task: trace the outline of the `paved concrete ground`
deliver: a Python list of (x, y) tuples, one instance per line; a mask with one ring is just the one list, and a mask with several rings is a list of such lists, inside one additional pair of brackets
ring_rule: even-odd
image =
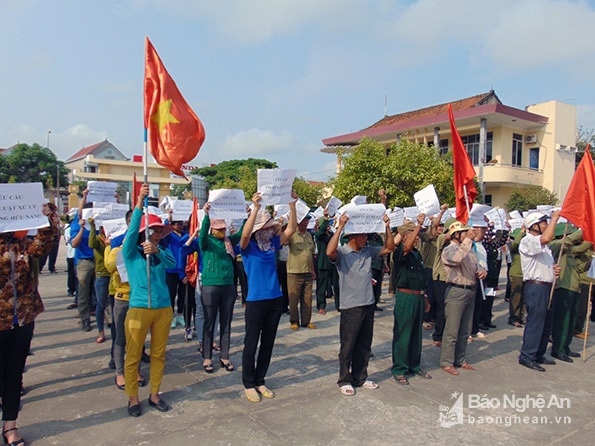
[[(168, 345), (166, 370), (162, 386), (163, 398), (174, 407), (169, 413), (159, 413), (147, 405), (148, 387), (140, 389), (144, 414), (137, 419), (127, 416), (125, 394), (114, 386), (114, 372), (108, 368), (110, 342), (95, 344), (95, 331), (84, 334), (77, 325), (76, 310), (67, 310), (65, 263), (61, 252), (58, 275), (41, 274), (40, 289), (47, 309), (38, 319), (25, 379), (26, 392), (19, 420), (20, 431), (30, 444), (118, 445), (189, 444), (227, 445), (333, 445), (452, 444), (590, 444), (595, 430), (593, 396), (595, 349), (589, 346), (587, 360), (548, 366), (546, 373), (538, 373), (519, 366), (516, 360), (523, 330), (507, 325), (507, 304), (500, 296), (495, 303), (496, 329), (490, 331), (488, 339), (475, 341), (468, 346), (468, 361), (476, 366), (476, 371), (462, 371), (459, 377), (449, 376), (439, 368), (439, 349), (432, 345), (429, 331), (424, 331), (422, 366), (433, 375), (432, 381), (414, 377), (408, 387), (395, 383), (390, 376), (393, 298), (384, 294), (383, 312), (377, 313), (372, 357), (369, 367), (370, 378), (379, 383), (379, 390), (359, 390), (354, 397), (342, 396), (336, 384), (338, 369), (338, 314), (330, 300), (327, 316), (313, 315), (318, 330), (289, 331), (288, 315), (282, 317), (267, 383), (278, 395), (255, 405), (244, 398), (240, 371), (229, 373), (217, 367), (214, 374), (208, 375), (202, 369), (196, 341), (185, 343), (182, 329), (172, 330)], [(243, 310), (238, 302), (234, 313), (231, 360), (240, 366), (243, 335)], [(573, 348), (577, 351), (583, 343), (575, 338)], [(490, 403), (477, 408), (478, 397)], [(523, 411), (521, 401), (533, 405)], [(148, 377), (148, 366), (143, 364), (143, 374)], [(539, 410), (540, 397), (547, 405)], [(516, 397), (516, 407), (510, 407)]]

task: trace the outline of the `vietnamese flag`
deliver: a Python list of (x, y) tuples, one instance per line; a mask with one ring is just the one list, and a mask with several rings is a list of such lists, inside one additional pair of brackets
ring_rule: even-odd
[[(469, 218), (468, 212), (471, 208), (477, 194), (474, 179), (476, 174), (456, 127), (452, 110), (451, 104), (448, 104), (448, 110), (453, 146), (454, 187), (456, 200), (456, 220), (466, 224)], [(464, 197), (467, 196), (467, 201)]]
[(185, 100), (160, 59), (150, 40), (146, 39), (144, 90), (144, 127), (148, 130), (149, 138), (149, 150), (159, 165), (170, 170), (174, 174), (185, 177), (180, 167), (195, 158), (205, 138), (204, 128), (200, 120)]
[(583, 230), (583, 239), (595, 244), (595, 170), (590, 152), (590, 145), (587, 145), (584, 156), (575, 172), (559, 214)]

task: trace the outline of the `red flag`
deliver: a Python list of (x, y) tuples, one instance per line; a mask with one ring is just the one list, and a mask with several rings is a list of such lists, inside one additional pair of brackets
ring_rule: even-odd
[[(454, 185), (456, 200), (456, 219), (466, 224), (469, 218), (468, 211), (472, 206), (477, 194), (474, 179), (476, 173), (466, 151), (459, 133), (456, 127), (452, 110), (451, 104), (448, 104), (448, 111), (452, 137), (453, 148)], [(465, 200), (465, 187), (468, 201)]]
[(575, 225), (583, 230), (583, 240), (595, 243), (595, 170), (590, 152), (590, 145), (587, 145), (584, 156), (575, 172), (562, 206), (560, 214)]
[[(186, 276), (188, 279), (189, 283), (192, 287), (196, 288), (197, 282), (199, 265), (198, 258), (198, 253), (193, 253), (187, 256), (187, 263), (185, 269)], [(198, 216), (198, 206), (197, 199), (198, 198), (194, 197), (193, 202), (193, 208), (189, 223), (189, 231), (190, 235), (194, 234), (195, 230), (199, 227)]]
[(144, 91), (144, 125), (149, 134), (149, 149), (158, 164), (177, 175), (185, 177), (181, 169), (182, 165), (192, 160), (197, 154), (205, 138), (205, 132), (202, 123), (180, 93), (172, 77), (170, 76), (149, 39), (146, 38)]
[(137, 172), (133, 172), (132, 193), (131, 202), (131, 206), (133, 209), (136, 205), (142, 184), (142, 182), (137, 182), (136, 173)]

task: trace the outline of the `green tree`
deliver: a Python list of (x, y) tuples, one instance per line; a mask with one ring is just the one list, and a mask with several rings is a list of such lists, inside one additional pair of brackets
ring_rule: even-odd
[(69, 169), (65, 168), (63, 162), (58, 160), (52, 151), (35, 143), (31, 146), (23, 143), (15, 146), (11, 150), (7, 155), (0, 156), (0, 182), (4, 183), (11, 182), (41, 182), (45, 190), (59, 184), (61, 188), (68, 185), (68, 180), (67, 176)]
[(587, 145), (590, 144), (591, 146), (590, 151), (593, 158), (595, 155), (595, 129), (587, 129), (581, 126), (577, 129), (577, 151), (575, 159), (575, 166), (578, 166), (584, 155)]
[(549, 191), (549, 190), (539, 186), (540, 187), (535, 187), (517, 188), (512, 191), (507, 202), (506, 202), (505, 206), (508, 211), (518, 210), (523, 211), (531, 209), (535, 209), (537, 205), (550, 205), (554, 206), (558, 204), (558, 199), (556, 193)]
[(388, 196), (387, 206), (393, 207), (398, 206), (402, 207), (414, 205), (413, 194), (432, 183), (441, 202), (454, 205), (453, 169), (447, 158), (441, 157), (435, 148), (402, 140), (399, 144), (386, 148), (381, 144), (369, 138), (364, 138), (354, 152), (344, 157), (344, 168), (334, 181), (334, 195), (343, 201), (349, 201), (354, 195), (367, 195), (369, 202), (378, 202), (378, 190), (384, 188)]

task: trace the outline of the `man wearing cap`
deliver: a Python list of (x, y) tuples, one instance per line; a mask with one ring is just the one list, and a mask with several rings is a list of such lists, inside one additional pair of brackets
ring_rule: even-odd
[(546, 328), (546, 324), (551, 288), (553, 283), (560, 272), (559, 266), (555, 264), (551, 251), (548, 245), (554, 238), (556, 224), (560, 215), (560, 211), (553, 211), (550, 223), (547, 223), (547, 216), (540, 212), (533, 212), (526, 216), (524, 222), (527, 233), (522, 239), (519, 246), (523, 276), (523, 298), (527, 312), (526, 322), (519, 359), (519, 364), (536, 371), (544, 372), (545, 370), (540, 364), (554, 365), (554, 361), (544, 357), (550, 333)]
[(425, 290), (427, 283), (426, 271), (419, 251), (414, 247), (417, 241), (420, 230), (425, 219), (425, 213), (417, 215), (417, 224), (412, 222), (399, 226), (398, 231), (402, 241), (397, 247), (393, 255), (393, 275), (395, 295), (394, 322), (392, 348), (392, 356), (393, 364), (391, 370), (394, 379), (400, 384), (409, 385), (407, 374), (415, 374), (426, 379), (431, 379), (430, 374), (421, 369), (422, 325), (425, 311), (429, 310), (429, 303)]
[[(329, 223), (328, 209), (324, 209), (324, 215), (318, 221), (317, 229), (315, 235), (315, 239), (318, 252), (317, 259), (316, 296), (318, 313), (322, 315), (326, 315), (326, 302), (327, 294), (330, 290), (334, 296), (338, 297), (338, 291), (337, 274), (335, 266), (331, 263), (326, 254), (326, 248), (333, 234), (331, 225)], [(338, 303), (336, 307), (338, 310)]]
[(524, 305), (522, 296), (523, 284), (523, 279), (519, 249), (520, 242), (526, 233), (521, 228), (517, 228), (511, 233), (510, 237), (512, 241), (509, 245), (509, 250), (512, 260), (509, 270), (507, 288), (509, 295), (509, 314), (508, 323), (518, 328), (522, 327), (524, 323), (523, 312)]
[(447, 284), (445, 304), (445, 314), (446, 322), (441, 349), (440, 364), (444, 371), (452, 375), (459, 375), (458, 367), (468, 370), (474, 370), (474, 367), (466, 362), (465, 357), (468, 335), (471, 328), (473, 314), (476, 279), (482, 279), (486, 277), (486, 270), (478, 264), (477, 258), (473, 250), (473, 242), (477, 235), (477, 230), (459, 221), (455, 221), (449, 228), (451, 242), (442, 252), (441, 256), (447, 275), (446, 280)]
[(340, 345), (339, 356), (340, 370), (338, 382), (341, 391), (344, 395), (351, 396), (355, 394), (355, 387), (362, 387), (375, 390), (379, 386), (372, 381), (367, 380), (367, 368), (370, 355), (373, 335), (374, 315), (374, 296), (372, 286), (372, 277), (371, 264), (372, 258), (389, 254), (395, 250), (394, 241), (390, 227), (390, 219), (384, 214), (385, 230), (385, 242), (383, 247), (373, 246), (367, 246), (367, 234), (357, 233), (348, 234), (349, 242), (343, 246), (339, 246), (339, 240), (349, 218), (345, 213), (340, 216), (337, 230), (329, 242), (327, 248), (327, 254), (330, 260), (335, 263), (339, 277), (339, 286), (341, 291), (340, 308)]
[(287, 261), (287, 285), (289, 301), (290, 317), (290, 329), (297, 330), (300, 325), (307, 328), (314, 329), (317, 327), (311, 322), (312, 310), (312, 287), (315, 276), (314, 261), (314, 254), (315, 250), (312, 235), (306, 230), (311, 217), (308, 213), (299, 223), (296, 231), (291, 237), (288, 244), (289, 250)]

